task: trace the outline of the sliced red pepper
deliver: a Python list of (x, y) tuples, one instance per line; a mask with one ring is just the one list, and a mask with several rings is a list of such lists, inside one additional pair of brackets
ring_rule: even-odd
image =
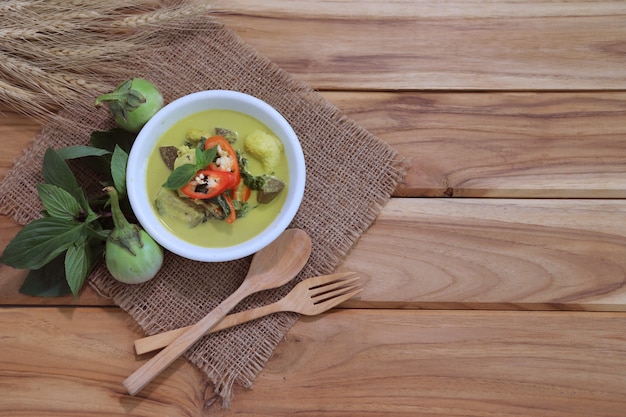
[(228, 194), (229, 193), (224, 193), (224, 198), (226, 201), (229, 207), (229, 214), (224, 220), (228, 223), (233, 223), (236, 219), (236, 212), (232, 200)]
[[(183, 187), (181, 188), (181, 192), (192, 198), (201, 199), (207, 199), (215, 197), (223, 193), (227, 190), (234, 187), (236, 179), (234, 173), (227, 171), (216, 171), (209, 169), (202, 170), (199, 170), (191, 181)], [(210, 187), (202, 183), (197, 181), (197, 179), (201, 174), (212, 184)]]
[(233, 189), (233, 200), (241, 201), (243, 202), (247, 202), (251, 194), (251, 189), (246, 185), (242, 182), (241, 181), (237, 188)]
[[(235, 186), (239, 184), (240, 180), (240, 172), (237, 155), (234, 149), (227, 139), (222, 136), (217, 135), (207, 138), (205, 144), (205, 149), (210, 149), (219, 146), (221, 150), (227, 153), (229, 157), (232, 161), (228, 171), (234, 173), (236, 178), (236, 182)], [(215, 162), (209, 165), (210, 169), (217, 171), (226, 171), (223, 167), (218, 166)]]

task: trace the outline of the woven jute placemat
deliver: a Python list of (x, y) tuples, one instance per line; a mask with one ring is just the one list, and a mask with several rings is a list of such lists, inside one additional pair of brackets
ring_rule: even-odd
[[(192, 92), (211, 89), (237, 90), (257, 97), (274, 106), (292, 125), (301, 142), (307, 166), (307, 180), (303, 202), (291, 226), (306, 230), (313, 240), (313, 251), (308, 263), (291, 285), (253, 295), (242, 302), (235, 311), (244, 310), (275, 301), (285, 294), (301, 279), (332, 272), (375, 219), (402, 177), (404, 166), (393, 149), (350, 119), (306, 84), (287, 73), (240, 39), (234, 32), (215, 19), (207, 17), (190, 31), (163, 28), (157, 36), (168, 37), (167, 47), (154, 50), (137, 62), (126, 62), (129, 76), (140, 76), (155, 81), (168, 101)], [(251, 258), (222, 263), (193, 262), (167, 252), (164, 265), (156, 278), (142, 285), (124, 285), (112, 279), (102, 262), (90, 276), (89, 283), (100, 295), (108, 297), (130, 314), (148, 335), (195, 323), (236, 289), (245, 277)], [(186, 357), (204, 372), (215, 393), (212, 400), (221, 398), (223, 406), (228, 407), (232, 399), (233, 384), (250, 387), (278, 344), (299, 317), (293, 313), (279, 313), (205, 337), (186, 353)], [(110, 127), (112, 123), (106, 111), (93, 109), (94, 96), (62, 110), (58, 117), (46, 123), (31, 147), (21, 156), (0, 185), (0, 212), (23, 224), (37, 217), (41, 208), (35, 186), (41, 181), (41, 158), (45, 149), (87, 143), (91, 131)], [(88, 175), (78, 172), (78, 179), (90, 187)]]

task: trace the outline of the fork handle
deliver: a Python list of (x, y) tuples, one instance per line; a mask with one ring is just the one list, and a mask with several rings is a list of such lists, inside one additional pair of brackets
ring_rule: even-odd
[(123, 384), (130, 395), (135, 395), (162, 372), (195, 343), (208, 331), (214, 327), (220, 321), (244, 298), (248, 295), (254, 292), (249, 290), (245, 285), (242, 285), (219, 305), (199, 321), (186, 330), (165, 348), (139, 368), (124, 381)]
[[(279, 301), (271, 304), (233, 314), (228, 315), (215, 326), (204, 333), (204, 335), (215, 332), (271, 314), (282, 311)], [(136, 353), (139, 355), (153, 351), (167, 346), (186, 331), (193, 326), (184, 327), (172, 330), (135, 340), (134, 345)]]

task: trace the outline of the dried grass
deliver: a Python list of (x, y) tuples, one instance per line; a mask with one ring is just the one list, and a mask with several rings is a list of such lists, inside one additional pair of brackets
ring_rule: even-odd
[(166, 39), (158, 37), (158, 31), (165, 27), (193, 29), (192, 20), (207, 14), (210, 8), (209, 0), (172, 0), (168, 1), (140, 0), (4, 0), (0, 6), (0, 101), (18, 111), (36, 119), (45, 120), (65, 105), (87, 95), (91, 97), (111, 89), (123, 73), (127, 73), (129, 63), (140, 64), (142, 53), (165, 46)]

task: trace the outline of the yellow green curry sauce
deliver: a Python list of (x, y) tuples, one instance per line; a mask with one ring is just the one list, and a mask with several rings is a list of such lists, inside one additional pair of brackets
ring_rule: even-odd
[(253, 191), (248, 201), (253, 207), (245, 217), (237, 219), (232, 225), (223, 221), (212, 219), (195, 227), (191, 228), (185, 223), (177, 219), (159, 216), (154, 205), (155, 198), (160, 188), (171, 172), (162, 160), (158, 150), (159, 146), (180, 146), (184, 144), (186, 132), (190, 129), (201, 129), (213, 134), (216, 127), (224, 128), (238, 133), (238, 141), (232, 146), (235, 150), (241, 152), (247, 158), (249, 171), (254, 175), (260, 175), (264, 172), (262, 163), (244, 152), (243, 147), (244, 140), (247, 135), (257, 130), (273, 133), (262, 123), (249, 115), (229, 110), (210, 110), (194, 114), (178, 122), (169, 129), (159, 140), (149, 159), (147, 171), (152, 174), (147, 177), (147, 190), (152, 202), (152, 207), (164, 226), (180, 238), (193, 244), (205, 247), (225, 247), (238, 244), (250, 239), (267, 227), (275, 219), (284, 203), (289, 185), (288, 170), (288, 164), (284, 151), (280, 161), (273, 174), (286, 183), (285, 189), (273, 200), (267, 204), (259, 204), (256, 200), (256, 191)]

